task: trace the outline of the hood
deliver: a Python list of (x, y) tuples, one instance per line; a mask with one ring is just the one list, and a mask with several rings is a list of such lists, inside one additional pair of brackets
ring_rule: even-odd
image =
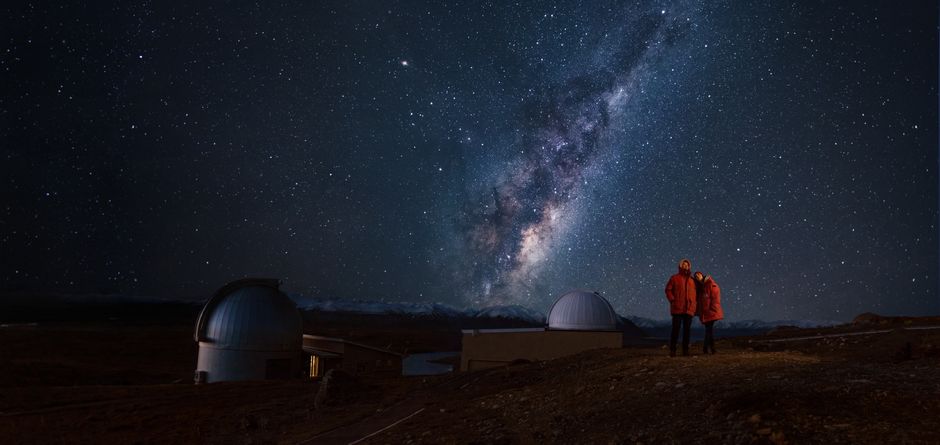
[[(689, 259), (684, 258), (679, 261), (677, 266), (679, 273), (681, 273), (687, 275), (691, 275), (691, 263)], [(684, 262), (688, 262), (690, 266), (690, 267), (688, 271), (684, 271), (681, 267), (681, 266)]]

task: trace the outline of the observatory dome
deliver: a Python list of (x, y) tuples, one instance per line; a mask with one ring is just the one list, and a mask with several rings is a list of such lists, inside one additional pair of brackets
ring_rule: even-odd
[(278, 289), (279, 281), (275, 279), (245, 279), (230, 283), (217, 291), (208, 301), (200, 313), (195, 330), (195, 339), (199, 345), (199, 356), (197, 362), (197, 381), (256, 380), (275, 378), (287, 378), (295, 373), (296, 360), (300, 353), (303, 333), (301, 316), (294, 302)]
[(302, 321), (295, 303), (275, 287), (258, 279), (259, 283), (245, 283), (227, 292), (221, 292), (217, 301), (210, 300), (200, 316), (200, 323), (205, 319), (200, 341), (209, 342), (220, 348), (262, 350), (286, 350), (298, 348), (302, 338)]
[(617, 324), (618, 316), (610, 303), (597, 292), (579, 291), (571, 291), (562, 296), (555, 302), (550, 310), (548, 318), (548, 328), (559, 330), (587, 330), (610, 331), (617, 330)]

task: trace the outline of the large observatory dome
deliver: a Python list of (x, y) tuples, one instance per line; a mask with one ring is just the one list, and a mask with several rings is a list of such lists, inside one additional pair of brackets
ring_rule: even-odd
[(252, 380), (289, 377), (294, 374), (296, 356), (300, 353), (303, 333), (301, 316), (294, 302), (278, 289), (279, 281), (275, 279), (245, 279), (233, 282), (219, 289), (208, 301), (200, 313), (195, 330), (195, 339), (199, 344), (199, 354), (197, 366), (197, 381)]
[(548, 329), (565, 330), (585, 330), (608, 331), (617, 330), (617, 321), (618, 317), (615, 311), (608, 301), (596, 292), (580, 291), (571, 291), (562, 296), (555, 302), (550, 310), (548, 318)]
[(217, 348), (261, 350), (296, 350), (302, 339), (302, 320), (294, 302), (277, 289), (277, 280), (255, 280), (236, 281), (222, 288), (206, 305), (200, 315), (197, 330), (197, 341), (214, 343)]

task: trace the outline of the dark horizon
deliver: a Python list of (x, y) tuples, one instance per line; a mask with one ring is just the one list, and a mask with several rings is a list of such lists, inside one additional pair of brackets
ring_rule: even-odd
[(848, 319), (862, 312), (896, 315), (940, 315), (937, 2), (767, 5), (688, 1), (626, 3), (611, 1), (593, 4), (451, 5), (325, 3), (262, 7), (258, 5), (69, 4), (5, 6), (0, 54), (0, 135), (4, 146), (0, 252), (0, 291), (103, 293), (198, 299), (237, 277), (279, 277), (285, 291), (310, 297), (443, 303), (459, 307), (516, 304), (543, 311), (563, 292), (580, 287), (600, 291), (619, 312), (659, 319), (666, 310), (663, 287), (682, 256), (717, 279), (729, 319)]
[[(132, 322), (142, 317), (152, 321), (153, 316), (139, 308), (162, 308), (156, 315), (169, 315), (173, 324), (184, 320), (180, 318), (180, 311), (197, 315), (211, 295), (204, 295), (189, 297), (162, 297), (116, 293), (81, 292), (77, 293), (62, 292), (54, 290), (0, 290), (0, 322), (16, 324), (31, 323), (68, 323), (76, 321), (101, 321)], [(512, 307), (516, 305), (492, 306), (488, 307), (460, 306), (447, 303), (345, 299), (333, 299), (306, 295), (285, 291), (286, 295), (303, 311), (313, 311), (325, 316), (341, 315), (356, 316), (380, 316), (384, 314), (395, 316), (413, 316), (420, 321), (424, 316), (439, 321), (441, 316), (429, 313), (434, 310), (460, 317), (471, 317), (488, 309)], [(764, 322), (768, 327), (781, 326), (778, 322), (823, 323), (818, 326), (828, 326), (851, 322), (855, 317), (873, 312), (863, 312), (840, 318), (797, 319), (763, 318), (730, 318), (721, 322), (722, 329), (731, 328), (733, 332), (743, 329), (737, 324), (751, 322)], [(630, 321), (645, 320), (656, 323), (651, 329), (664, 329), (670, 326), (671, 320), (668, 315), (659, 314), (648, 317), (624, 312), (615, 308), (618, 316)], [(484, 318), (502, 317), (508, 321), (530, 321), (530, 317), (539, 314), (545, 320), (549, 308), (542, 309), (520, 306), (524, 310), (508, 315), (483, 315)], [(876, 315), (888, 317), (911, 317), (907, 314), (881, 314)], [(696, 333), (704, 329), (701, 324), (693, 324), (692, 328)], [(379, 306), (388, 308), (388, 312), (377, 311)], [(104, 312), (88, 313), (89, 308)], [(763, 326), (745, 329), (762, 330)]]
[[(205, 294), (185, 296), (173, 295), (161, 296), (101, 291), (82, 291), (74, 292), (52, 289), (0, 289), (0, 308), (8, 310), (13, 307), (17, 312), (15, 318), (17, 323), (37, 320), (29, 319), (22, 311), (31, 308), (38, 310), (52, 309), (57, 316), (64, 314), (61, 310), (70, 308), (81, 310), (83, 306), (104, 307), (127, 304), (127, 305), (180, 304), (201, 307), (211, 296), (214, 291)], [(349, 307), (361, 306), (367, 309), (376, 304), (393, 306), (408, 305), (437, 304), (468, 313), (474, 310), (503, 306), (514, 306), (510, 304), (483, 307), (430, 301), (425, 302), (353, 298), (332, 298), (324, 296), (313, 296), (295, 292), (285, 287), (282, 282), (281, 290), (298, 304), (298, 309), (307, 310), (313, 306), (316, 311), (317, 303), (328, 302), (343, 302)], [(778, 318), (766, 317), (748, 318), (732, 317), (724, 321), (723, 324), (751, 321), (777, 322), (784, 321), (809, 321), (849, 323), (857, 316), (876, 312), (864, 310), (854, 314), (845, 314), (841, 317), (797, 318)], [(633, 317), (664, 323), (671, 323), (667, 312), (645, 316), (623, 311), (629, 308), (615, 308), (619, 316), (629, 319)], [(879, 316), (900, 317), (938, 316), (940, 313), (912, 314), (879, 312)], [(542, 308), (522, 306), (528, 310), (546, 315), (550, 306)], [(48, 313), (39, 321), (68, 321), (67, 318), (50, 318)], [(356, 313), (357, 311), (345, 308), (327, 310), (327, 312)], [(693, 329), (700, 330), (702, 326), (694, 325)], [(1, 318), (0, 321), (11, 321)]]

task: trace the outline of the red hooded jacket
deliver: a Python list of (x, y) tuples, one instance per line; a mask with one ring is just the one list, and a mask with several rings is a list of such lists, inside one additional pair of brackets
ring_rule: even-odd
[(701, 305), (699, 317), (702, 323), (719, 320), (723, 319), (723, 312), (720, 299), (720, 289), (717, 283), (713, 280), (711, 276), (706, 276), (703, 280), (703, 291), (699, 303)]
[[(696, 292), (695, 283), (691, 275), (691, 271), (683, 271), (680, 266), (679, 272), (670, 277), (665, 289), (666, 297), (670, 304), (670, 314), (675, 315), (680, 314), (695, 315), (696, 311)], [(681, 260), (680, 264), (688, 260)]]

